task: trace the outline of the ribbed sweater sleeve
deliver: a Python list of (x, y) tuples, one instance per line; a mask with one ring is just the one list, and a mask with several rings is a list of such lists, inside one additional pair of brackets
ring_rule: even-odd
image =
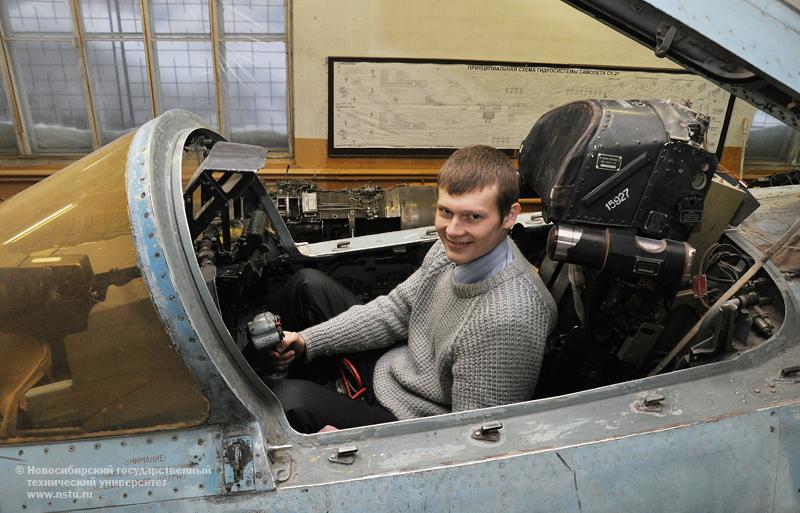
[(300, 332), (306, 344), (306, 358), (310, 360), (318, 356), (370, 350), (390, 346), (393, 342), (408, 338), (408, 328), (412, 305), (419, 289), (432, 269), (446, 264), (447, 260), (440, 257), (441, 251), (436, 249), (441, 245), (437, 242), (426, 255), (420, 268), (388, 294), (376, 298), (364, 305), (356, 305), (336, 317)]

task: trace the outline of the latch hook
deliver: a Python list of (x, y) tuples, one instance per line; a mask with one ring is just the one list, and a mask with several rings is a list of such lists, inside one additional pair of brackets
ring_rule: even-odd
[(655, 55), (660, 58), (666, 56), (669, 49), (674, 40), (677, 33), (677, 30), (675, 26), (670, 26), (663, 38), (660, 38), (658, 32), (656, 34), (656, 40)]
[(500, 431), (503, 427), (502, 422), (494, 421), (482, 425), (482, 426), (472, 432), (472, 438), (483, 441), (493, 442), (497, 442), (501, 436)]
[(347, 465), (351, 465), (354, 463), (358, 449), (356, 446), (345, 446), (337, 449), (337, 452), (329, 456), (328, 460), (332, 463)]

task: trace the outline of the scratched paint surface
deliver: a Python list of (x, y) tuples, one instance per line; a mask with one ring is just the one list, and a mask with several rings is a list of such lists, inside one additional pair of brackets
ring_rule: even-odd
[[(296, 487), (226, 498), (173, 501), (120, 509), (112, 511), (165, 513), (190, 512), (345, 512), (350, 513), (446, 511), (461, 512), (541, 512), (616, 513), (624, 511), (670, 512), (685, 511), (753, 512), (758, 511), (797, 512), (797, 483), (789, 487), (800, 463), (797, 445), (800, 428), (800, 408), (795, 406), (757, 412), (717, 421), (609, 441), (529, 454), (519, 454), (471, 464), (308, 487)], [(782, 469), (790, 469), (794, 476), (781, 475)], [(782, 438), (781, 431), (792, 434)]]
[(18, 512), (33, 513), (55, 511), (82, 510), (95, 507), (169, 500), (219, 494), (223, 492), (222, 479), (222, 464), (218, 454), (221, 444), (219, 431), (211, 429), (197, 429), (176, 432), (21, 446), (0, 447), (0, 512)]

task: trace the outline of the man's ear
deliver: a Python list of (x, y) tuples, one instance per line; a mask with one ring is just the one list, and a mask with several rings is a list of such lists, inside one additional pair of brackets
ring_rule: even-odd
[(516, 222), (517, 217), (521, 212), (521, 207), (520, 203), (516, 202), (511, 206), (509, 211), (503, 221), (503, 228), (510, 230)]

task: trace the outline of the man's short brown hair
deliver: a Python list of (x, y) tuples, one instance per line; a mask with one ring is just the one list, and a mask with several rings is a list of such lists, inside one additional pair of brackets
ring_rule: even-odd
[(498, 192), (496, 202), (501, 220), (507, 215), (513, 204), (519, 199), (519, 177), (509, 158), (497, 149), (482, 145), (465, 146), (454, 152), (443, 165), (439, 172), (437, 180), (438, 187), (444, 189), (448, 194), (459, 195), (481, 190), (496, 185)]

